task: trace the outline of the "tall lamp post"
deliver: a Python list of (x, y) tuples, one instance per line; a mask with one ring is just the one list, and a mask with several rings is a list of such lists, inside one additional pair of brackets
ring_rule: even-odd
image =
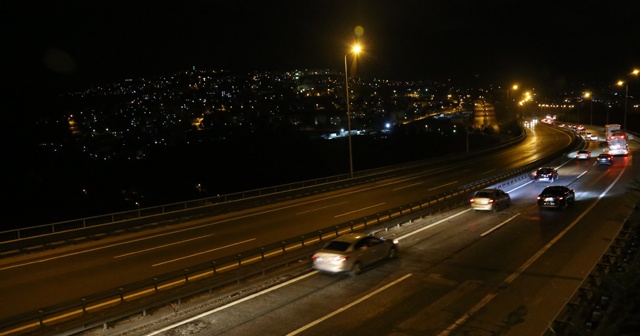
[[(510, 95), (510, 91), (514, 91), (518, 89), (518, 85), (516, 84), (515, 83), (512, 87), (507, 89), (507, 109), (509, 109), (511, 104)], [(516, 112), (517, 114), (517, 111)]]
[(585, 92), (584, 95), (585, 98), (589, 99), (590, 103), (590, 125), (593, 125), (593, 103), (592, 105), (593, 100), (591, 92)]
[(624, 110), (623, 127), (622, 127), (625, 131), (626, 129), (627, 109), (628, 97), (628, 83), (623, 81), (618, 81), (617, 84), (619, 86), (625, 85), (625, 99)]
[[(350, 122), (350, 115), (349, 86), (348, 81), (349, 77), (348, 73), (347, 60), (348, 53), (344, 55), (345, 77), (346, 99), (347, 126), (348, 128), (348, 140), (349, 154), (349, 158), (350, 178), (354, 177), (353, 163), (352, 150), (351, 127)], [(361, 51), (361, 47), (359, 45), (355, 45), (351, 51), (352, 53), (357, 54)]]

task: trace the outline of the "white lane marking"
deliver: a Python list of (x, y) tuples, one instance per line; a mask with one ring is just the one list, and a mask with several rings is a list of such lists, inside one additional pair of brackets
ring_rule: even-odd
[(382, 203), (381, 203), (367, 207), (362, 208), (352, 211), (337, 215), (334, 216), (335, 218), (340, 217), (365, 210), (383, 205), (386, 203), (384, 202)]
[(393, 191), (397, 191), (403, 189), (412, 187), (418, 185), (424, 184), (424, 182), (419, 182), (417, 183), (412, 184), (405, 186), (400, 187), (393, 189), (391, 190)]
[(579, 179), (580, 178), (588, 172), (586, 171), (584, 171), (584, 172), (577, 176), (576, 179)]
[(516, 217), (522, 213), (517, 213), (517, 214), (509, 218), (491, 229), (481, 234), (480, 236), (483, 237), (498, 229), (515, 218)]
[(314, 275), (318, 273), (318, 271), (313, 271), (285, 282), (253, 294), (245, 297), (241, 299), (234, 301), (222, 306), (200, 314), (187, 319), (154, 331), (146, 335), (149, 336), (156, 335), (168, 331), (177, 327), (197, 320), (217, 312), (231, 307), (270, 292), (304, 279), (310, 276)]
[[(416, 176), (404, 179), (353, 191), (309, 201), (278, 208), (245, 215), (208, 223), (183, 229), (141, 238), (133, 240), (128, 240), (123, 242), (110, 244), (105, 246), (79, 251), (53, 257), (23, 263), (0, 268), (1, 271), (26, 266), (82, 254), (93, 252), (118, 246), (127, 244), (131, 244), (139, 241), (151, 239), (158, 237), (170, 235), (180, 232), (195, 230), (241, 219), (249, 218), (286, 209), (318, 202), (335, 198), (342, 197), (346, 195), (358, 193), (403, 182), (421, 178), (421, 176)], [(425, 174), (426, 175), (433, 175), (433, 173)]]
[(162, 262), (155, 264), (151, 265), (154, 267), (186, 259), (200, 255), (208, 253), (230, 247), (246, 243), (252, 241), (256, 240), (256, 238), (252, 238), (247, 240), (246, 240), (227, 245), (219, 247), (209, 250), (200, 252), (182, 257)]
[(396, 238), (399, 241), (413, 235), (438, 225), (453, 218), (472, 210), (471, 208), (468, 209), (460, 212), (450, 216), (441, 220), (428, 225), (422, 228)]
[(101, 250), (123, 245), (130, 244), (142, 241), (175, 234), (176, 233), (193, 230), (191, 228), (187, 228), (166, 233), (158, 234), (150, 236), (126, 241), (118, 243), (115, 243), (100, 247), (69, 253), (62, 255), (33, 261), (0, 268), (0, 271), (19, 267), (31, 265), (68, 257)]
[(115, 258), (119, 258), (136, 254), (150, 251), (166, 247), (180, 244), (204, 238), (215, 235), (215, 234), (211, 233), (213, 234), (208, 234), (206, 235), (180, 241), (168, 244), (158, 246), (142, 250), (132, 252), (116, 256), (113, 257)]
[(445, 184), (432, 188), (428, 189), (428, 191), (434, 190), (437, 189), (450, 185), (458, 183), (460, 181), (455, 181), (453, 182), (452, 182)]
[(413, 275), (410, 273), (397, 280), (384, 286), (369, 294), (362, 297), (355, 301), (312, 322), (292, 332), (287, 334), (287, 336), (291, 336), (296, 335), (324, 321), (364, 301), (395, 285), (408, 278)]
[[(508, 285), (516, 279), (541, 256), (559, 240), (581, 220), (588, 213), (594, 208), (597, 204), (619, 180), (626, 169), (626, 164), (617, 177), (596, 199), (591, 205), (568, 226), (523, 264), (513, 273), (505, 279), (500, 287)], [(439, 336), (447, 336), (470, 318), (493, 299), (498, 293), (489, 293), (479, 302), (438, 335)]]
[(306, 211), (296, 213), (296, 215), (299, 215), (304, 214), (321, 210), (332, 207), (340, 205), (345, 203), (349, 203), (346, 201), (342, 202), (341, 202), (329, 205), (322, 207), (316, 208)]

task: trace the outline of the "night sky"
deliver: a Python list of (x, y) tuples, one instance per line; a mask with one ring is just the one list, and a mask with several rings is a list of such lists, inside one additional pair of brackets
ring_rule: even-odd
[(4, 3), (1, 18), (3, 47), (2, 66), (3, 91), (11, 97), (24, 97), (25, 91), (45, 95), (84, 88), (93, 83), (107, 83), (128, 78), (168, 75), (193, 68), (239, 71), (285, 70), (311, 68), (343, 69), (344, 55), (355, 38), (354, 29), (359, 24), (366, 32), (360, 39), (366, 51), (358, 60), (357, 75), (390, 79), (466, 80), (473, 78), (495, 83), (514, 82), (560, 86), (567, 82), (586, 81), (614, 81), (640, 63), (638, 1), (524, 1), (502, 0), (472, 1), (451, 0), (443, 1), (338, 1), (334, 0), (316, 1), (137, 1), (25, 1)]
[[(58, 94), (86, 89), (92, 85), (109, 84), (129, 78), (167, 76), (193, 68), (207, 70), (217, 69), (238, 72), (265, 71), (286, 71), (298, 69), (344, 69), (344, 57), (356, 39), (354, 28), (362, 25), (365, 33), (358, 38), (364, 49), (350, 75), (393, 80), (451, 80), (453, 86), (493, 84), (509, 86), (514, 83), (527, 87), (560, 91), (577, 82), (613, 83), (640, 65), (639, 1), (581, 1), (451, 0), (429, 1), (358, 0), (200, 1), (160, 1), (138, 0), (116, 1), (4, 1), (0, 13), (0, 36), (2, 43), (0, 58), (0, 89), (3, 99), (0, 108), (0, 151), (2, 186), (13, 183), (15, 188), (22, 188), (15, 176), (40, 165), (27, 151), (33, 132), (30, 128), (38, 117), (60, 115), (61, 107), (54, 104)], [(4, 205), (15, 198), (9, 188), (3, 188)]]

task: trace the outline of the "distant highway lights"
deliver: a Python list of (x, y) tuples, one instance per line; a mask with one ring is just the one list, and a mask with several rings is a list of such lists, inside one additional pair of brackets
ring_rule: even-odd
[[(344, 55), (345, 77), (346, 99), (347, 126), (349, 154), (349, 158), (350, 178), (354, 177), (353, 165), (352, 150), (351, 129), (350, 120), (350, 116), (349, 85), (348, 83), (349, 79), (347, 63), (347, 57), (349, 53)], [(361, 47), (359, 45), (355, 45), (350, 52), (356, 55), (361, 51)]]

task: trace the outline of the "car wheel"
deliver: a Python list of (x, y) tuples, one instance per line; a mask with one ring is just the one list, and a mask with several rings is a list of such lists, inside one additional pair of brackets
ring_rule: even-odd
[(389, 259), (393, 259), (397, 257), (397, 249), (395, 248), (391, 248), (388, 253), (387, 258)]
[(358, 275), (362, 272), (362, 270), (361, 266), (359, 262), (355, 262), (357, 263), (354, 263), (350, 271), (350, 275), (353, 277), (357, 276)]

